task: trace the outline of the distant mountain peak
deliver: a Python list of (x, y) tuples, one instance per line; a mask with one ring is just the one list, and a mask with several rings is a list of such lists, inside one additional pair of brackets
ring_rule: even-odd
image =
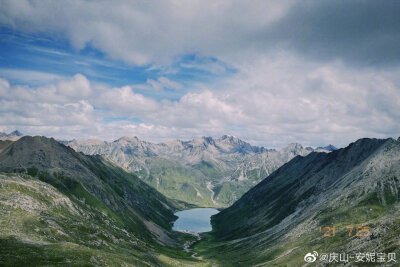
[(303, 149), (303, 146), (299, 143), (291, 143), (285, 147), (284, 150), (299, 150)]
[(122, 143), (137, 143), (135, 144), (140, 143), (145, 141), (140, 140), (137, 136), (131, 137), (127, 136), (123, 136), (113, 142)]
[(8, 134), (4, 132), (0, 132), (0, 136), (1, 140), (10, 140), (15, 141), (19, 139), (20, 137), (24, 136), (24, 134), (17, 130), (14, 130), (14, 131)]
[(227, 142), (225, 141), (227, 141), (233, 144), (246, 144), (248, 143), (244, 141), (235, 136), (231, 135), (224, 135), (218, 140), (223, 141)]
[(331, 144), (328, 145), (323, 147), (317, 147), (317, 149), (321, 149), (329, 151), (332, 151), (330, 152), (337, 150), (337, 148)]
[(233, 140), (241, 140), (235, 136), (231, 135), (223, 135), (221, 138), (222, 140), (226, 139)]
[(8, 135), (10, 136), (23, 136), (23, 135), (20, 131), (16, 130), (15, 130)]
[(115, 141), (122, 140), (129, 140), (127, 141), (132, 140), (138, 140), (140, 139), (136, 136), (132, 137), (128, 136), (123, 136), (121, 137)]
[(210, 137), (203, 136), (202, 139), (207, 142), (211, 144), (212, 143), (214, 143), (214, 141), (213, 137), (209, 136)]
[(174, 140), (169, 140), (159, 144), (162, 144), (160, 145), (178, 146), (182, 146), (184, 142), (184, 141), (177, 139), (172, 139)]
[(98, 145), (103, 144), (106, 142), (98, 139), (88, 139), (86, 140), (73, 140), (73, 142), (77, 143), (75, 144), (91, 145)]
[(194, 140), (187, 142), (194, 147), (202, 147), (206, 148), (210, 146), (215, 146), (215, 141), (212, 137), (208, 137), (204, 136), (203, 137), (196, 139), (192, 139)]

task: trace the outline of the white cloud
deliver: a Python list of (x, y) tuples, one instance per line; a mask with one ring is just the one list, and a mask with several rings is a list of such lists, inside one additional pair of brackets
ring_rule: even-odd
[(28, 32), (42, 32), (62, 34), (68, 38), (73, 46), (78, 50), (82, 49), (89, 44), (116, 59), (139, 65), (143, 65), (151, 63), (168, 63), (175, 58), (188, 53), (197, 53), (205, 55), (232, 56), (237, 56), (239, 51), (241, 55), (255, 47), (257, 34), (284, 15), (292, 4), (292, 0), (271, 1), (257, 0), (250, 3), (239, 0), (223, 0), (205, 4), (202, 0), (181, 1), (177, 0), (157, 1), (132, 1), (122, 0), (117, 3), (108, 1), (6, 1), (0, 2), (0, 23)]
[(151, 79), (147, 79), (145, 84), (138, 84), (132, 85), (133, 88), (145, 90), (159, 90), (167, 88), (168, 89), (179, 90), (183, 88), (183, 85), (166, 77), (161, 76), (156, 79), (157, 80)]
[(90, 95), (91, 91), (91, 88), (90, 83), (87, 79), (87, 78), (80, 74), (78, 74), (74, 76), (72, 80), (64, 80), (59, 82), (55, 87), (56, 87), (56, 91), (62, 95), (70, 97), (79, 98), (84, 98)]
[[(151, 141), (163, 141), (167, 139), (180, 138), (185, 139), (207, 135), (218, 136), (226, 133), (235, 135), (251, 141), (255, 144), (279, 147), (291, 142), (300, 142), (306, 145), (319, 145), (331, 143), (341, 146), (362, 137), (396, 137), (400, 131), (400, 111), (398, 107), (400, 100), (400, 69), (378, 71), (369, 69), (359, 70), (348, 68), (340, 62), (328, 64), (306, 63), (284, 52), (272, 58), (264, 58), (241, 65), (240, 72), (212, 85), (202, 85), (185, 94), (177, 101), (163, 100), (159, 101), (135, 92), (130, 86), (112, 88), (91, 83), (83, 76), (79, 74), (51, 85), (34, 88), (17, 85), (10, 85), (6, 79), (0, 79), (0, 126), (9, 130), (16, 128), (30, 134), (44, 134), (66, 139), (95, 137), (109, 139), (117, 138), (124, 135), (136, 135)], [(139, 118), (139, 122), (132, 121), (131, 118)], [(114, 120), (104, 120), (104, 118), (117, 118)]]
[(58, 81), (57, 83), (46, 86), (34, 88), (18, 85), (10, 87), (8, 81), (1, 79), (2, 81), (0, 85), (0, 98), (9, 99), (15, 101), (21, 101), (43, 103), (65, 103), (72, 99), (76, 100), (79, 99), (83, 99), (90, 96), (91, 92), (91, 88), (90, 83), (87, 78), (80, 74), (78, 74), (69, 79), (63, 79)]
[(29, 70), (18, 69), (0, 68), (0, 77), (7, 77), (8, 79), (17, 81), (20, 83), (28, 83), (34, 85), (39, 85), (45, 83), (53, 83), (58, 81), (64, 78), (63, 76), (55, 74), (37, 71)]
[(218, 61), (207, 60), (203, 60), (203, 62), (183, 63), (182, 63), (179, 65), (183, 68), (190, 69), (197, 69), (203, 71), (210, 72), (216, 75), (220, 75), (225, 74), (227, 70), (225, 66)]
[(27, 86), (15, 85), (11, 86), (6, 80), (0, 78), (0, 125), (7, 128), (13, 128), (24, 129), (28, 128), (57, 127), (67, 131), (68, 127), (79, 125), (89, 125), (95, 120), (93, 112), (94, 108), (89, 102), (84, 99), (90, 96), (91, 90), (89, 81), (83, 76), (79, 74), (67, 80), (62, 80), (57, 83), (43, 87), (32, 88)]
[(183, 88), (182, 84), (179, 83), (171, 80), (166, 77), (160, 77), (159, 76), (158, 81), (162, 86), (166, 88), (178, 90)]
[[(80, 50), (90, 45), (115, 59), (138, 65), (171, 63), (182, 55), (193, 54), (209, 57), (215, 57), (230, 64), (238, 62), (255, 55), (273, 53), (278, 49), (285, 49), (309, 59), (327, 61), (341, 59), (351, 64), (376, 65), (398, 65), (400, 61), (399, 32), (400, 24), (397, 16), (400, 10), (398, 1), (385, 1), (384, 6), (372, 0), (368, 1), (325, 1), (311, 0), (303, 1), (287, 0), (273, 1), (257, 0), (253, 1), (229, 0), (219, 0), (206, 3), (202, 0), (183, 1), (179, 0), (147, 1), (140, 0), (100, 1), (83, 0), (79, 1), (22, 0), (18, 1), (4, 0), (0, 2), (0, 24), (21, 31), (31, 33), (43, 32), (67, 38), (75, 49)], [(352, 10), (352, 12), (343, 12), (343, 10)]]
[[(400, 131), (400, 70), (396, 64), (379, 69), (367, 64), (347, 64), (349, 58), (358, 63), (371, 52), (380, 48), (382, 53), (373, 54), (373, 60), (381, 61), (379, 55), (386, 55), (382, 49), (396, 43), (395, 34), (377, 34), (378, 39), (372, 42), (370, 31), (364, 28), (365, 18), (358, 12), (373, 10), (372, 1), (353, 11), (360, 16), (342, 14), (346, 25), (357, 25), (361, 29), (352, 28), (352, 32), (346, 31), (346, 27), (336, 28), (335, 20), (325, 23), (325, 13), (317, 12), (331, 7), (331, 2), (305, 1), (304, 7), (292, 9), (293, 1), (215, 1), (204, 4), (204, 0), (135, 1), (73, 1), (0, 1), (0, 23), (25, 32), (40, 32), (65, 35), (78, 51), (88, 45), (103, 51), (108, 57), (139, 65), (149, 65), (148, 70), (166, 67), (181, 56), (191, 54), (218, 59), (206, 61), (196, 60), (192, 63), (179, 62), (171, 68), (178, 72), (179, 68), (204, 70), (218, 75), (226, 73), (226, 65), (238, 71), (226, 78), (220, 77), (215, 84), (200, 84), (186, 89), (183, 85), (164, 76), (148, 80), (144, 83), (114, 88), (96, 85), (80, 74), (67, 79), (53, 74), (0, 68), (0, 75), (10, 80), (39, 82), (49, 84), (45, 86), (12, 85), (5, 79), (0, 79), (0, 127), (10, 129), (17, 128), (28, 133), (52, 135), (61, 138), (116, 138), (123, 135), (138, 135), (145, 139), (156, 141), (174, 138), (189, 138), (206, 135), (233, 134), (258, 144), (276, 147), (292, 142), (300, 142), (306, 145), (332, 144), (341, 146), (361, 137), (385, 137), (398, 135)], [(175, 90), (191, 89), (176, 101), (161, 100), (146, 96), (145, 90), (160, 91), (166, 88)], [(391, 19), (382, 20), (378, 13), (374, 21), (389, 24)], [(330, 29), (338, 29), (332, 32), (349, 39), (332, 36)], [(332, 10), (331, 19), (342, 9)], [(398, 32), (396, 24), (388, 30)], [(132, 118), (139, 118), (141, 122), (132, 122)], [(359, 35), (358, 43), (351, 41)], [(342, 48), (345, 52), (337, 52)]]
[(98, 99), (94, 99), (94, 101), (98, 106), (109, 108), (117, 117), (118, 114), (131, 116), (134, 117), (145, 114), (147, 112), (153, 112), (158, 110), (159, 106), (158, 102), (152, 99), (139, 94), (134, 93), (130, 86), (125, 86), (121, 88), (114, 88), (110, 89), (99, 95)]

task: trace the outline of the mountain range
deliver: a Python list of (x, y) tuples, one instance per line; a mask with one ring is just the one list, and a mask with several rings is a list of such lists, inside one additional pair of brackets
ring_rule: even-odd
[(254, 146), (233, 136), (224, 135), (220, 138), (204, 137), (188, 141), (174, 140), (159, 144), (143, 141), (136, 137), (123, 137), (112, 142), (108, 142), (94, 139), (88, 140), (81, 140), (63, 141), (62, 143), (80, 152), (91, 155), (100, 154), (127, 170), (132, 172), (166, 196), (199, 206), (218, 207), (227, 207), (239, 198), (247, 191), (283, 164), (298, 155), (304, 156), (312, 152), (330, 152), (336, 149), (333, 145), (318, 148), (304, 147), (296, 142), (280, 150), (270, 149)]

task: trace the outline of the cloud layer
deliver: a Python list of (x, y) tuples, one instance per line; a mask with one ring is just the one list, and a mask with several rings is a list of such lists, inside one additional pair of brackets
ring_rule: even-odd
[(305, 63), (282, 53), (272, 60), (261, 60), (253, 63), (251, 67), (227, 79), (206, 88), (200, 86), (191, 92), (185, 94), (177, 101), (157, 100), (135, 92), (133, 88), (129, 86), (118, 88), (105, 87), (90, 83), (84, 76), (78, 74), (71, 78), (43, 87), (33, 88), (9, 84), (6, 80), (2, 79), (0, 84), (1, 118), (0, 125), (7, 125), (9, 130), (16, 128), (34, 133), (45, 133), (63, 138), (99, 138), (112, 139), (124, 135), (137, 135), (143, 138), (158, 141), (174, 138), (189, 138), (206, 135), (216, 136), (228, 133), (242, 137), (258, 144), (279, 147), (291, 142), (299, 142), (309, 145), (317, 145), (331, 143), (342, 145), (361, 137), (370, 136), (379, 137), (396, 136), (400, 131), (400, 93), (398, 87), (400, 80), (400, 69), (393, 71), (381, 71), (371, 70), (357, 71), (347, 68), (341, 63), (323, 64)]
[(27, 32), (45, 32), (67, 37), (73, 47), (79, 50), (89, 45), (102, 51), (113, 58), (138, 65), (171, 62), (174, 58), (190, 53), (197, 53), (208, 56), (216, 56), (228, 62), (232, 62), (262, 53), (268, 53), (283, 49), (287, 49), (317, 60), (328, 60), (340, 58), (353, 63), (370, 64), (399, 64), (400, 55), (400, 38), (399, 34), (400, 22), (398, 18), (400, 11), (400, 1), (390, 0), (379, 3), (373, 0), (327, 1), (294, 1), (290, 0), (272, 1), (257, 0), (250, 3), (238, 0), (221, 0), (205, 4), (202, 0), (180, 1), (176, 0), (156, 1), (115, 1), (19, 1), (5, 0), (0, 3), (0, 23)]
[[(202, 0), (180, 1), (176, 0), (156, 1), (85, 1), (0, 1), (0, 24), (19, 32), (48, 36), (55, 39), (66, 39), (77, 52), (90, 48), (129, 66), (143, 66), (149, 69), (174, 69), (177, 73), (184, 68), (212, 73), (219, 78), (210, 82), (192, 78), (183, 82), (168, 75), (168, 71), (158, 77), (146, 78), (137, 83), (120, 86), (100, 84), (81, 74), (58, 76), (30, 70), (0, 69), (0, 130), (12, 130), (16, 128), (27, 133), (52, 135), (61, 138), (87, 138), (94, 137), (112, 139), (124, 135), (137, 135), (147, 140), (158, 141), (174, 138), (186, 139), (206, 135), (234, 134), (255, 144), (278, 147), (293, 141), (315, 146), (331, 143), (340, 147), (360, 137), (397, 137), (400, 133), (400, 19), (400, 2), (388, 0), (383, 2), (354, 0), (346, 1), (258, 1), (223, 0), (205, 4)], [(13, 76), (25, 73), (46, 82), (44, 86), (10, 84)], [(189, 55), (203, 59), (185, 62), (182, 58)], [(226, 75), (228, 68), (236, 70)]]

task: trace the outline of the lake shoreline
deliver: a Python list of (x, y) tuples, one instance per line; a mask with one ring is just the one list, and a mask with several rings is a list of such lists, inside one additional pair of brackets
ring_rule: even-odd
[(174, 222), (172, 230), (190, 234), (197, 236), (201, 233), (206, 232), (212, 231), (211, 218), (215, 214), (219, 213), (219, 210), (212, 208), (195, 208), (176, 212), (175, 215), (179, 218)]

